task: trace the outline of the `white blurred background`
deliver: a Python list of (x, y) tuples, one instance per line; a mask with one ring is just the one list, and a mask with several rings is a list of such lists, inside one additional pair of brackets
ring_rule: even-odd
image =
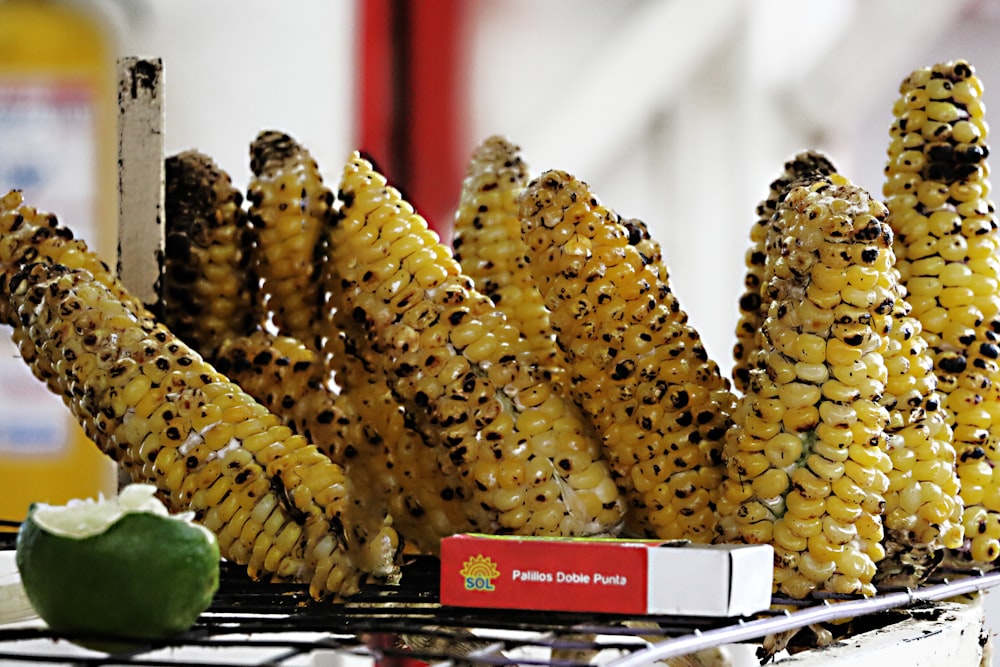
[[(891, 109), (899, 83), (913, 69), (945, 60), (968, 58), (985, 84), (987, 110), (1000, 83), (1000, 3), (996, 0), (711, 0), (699, 2), (687, 0), (480, 0), (466, 4), (470, 22), (467, 56), (467, 124), (461, 141), (468, 149), (491, 133), (503, 133), (519, 144), (532, 172), (561, 167), (590, 183), (601, 199), (623, 215), (643, 218), (663, 245), (674, 288), (713, 356), (728, 372), (745, 267), (743, 257), (756, 205), (788, 157), (805, 148), (824, 150), (844, 174), (879, 196)], [(344, 1), (187, 0), (118, 2), (97, 0), (117, 26), (120, 54), (162, 57), (167, 87), (165, 141), (168, 153), (195, 147), (213, 156), (241, 185), (247, 181), (249, 141), (263, 128), (282, 128), (306, 144), (332, 181), (355, 143), (357, 3)]]

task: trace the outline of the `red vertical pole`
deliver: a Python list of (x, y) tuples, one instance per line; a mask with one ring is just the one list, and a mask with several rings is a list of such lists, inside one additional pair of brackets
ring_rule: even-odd
[[(465, 133), (463, 69), (465, 46), (462, 35), (465, 31), (462, 0), (358, 0), (357, 87), (356, 133), (358, 146), (438, 233), (446, 243), (450, 243), (453, 215), (460, 192), (465, 160), (463, 140)], [(425, 663), (415, 659), (388, 656), (379, 661), (379, 667), (422, 667)], [(389, 636), (371, 638), (378, 648), (396, 645), (396, 638)]]
[(384, 168), (382, 162), (388, 161), (390, 116), (393, 110), (392, 99), (393, 74), (390, 59), (390, 41), (389, 20), (391, 0), (359, 0), (357, 19), (358, 23), (356, 49), (356, 106), (354, 117), (357, 147), (379, 161), (379, 167)]
[(358, 53), (359, 75), (357, 123), (359, 148), (367, 153), (388, 178), (446, 241), (450, 240), (452, 216), (459, 196), (464, 167), (465, 114), (464, 110), (465, 14), (463, 0), (360, 0)]

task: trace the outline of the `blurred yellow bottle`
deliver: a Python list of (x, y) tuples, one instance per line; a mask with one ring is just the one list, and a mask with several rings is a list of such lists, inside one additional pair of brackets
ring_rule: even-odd
[[(0, 191), (23, 189), (27, 204), (53, 213), (113, 265), (116, 240), (116, 99), (114, 37), (101, 17), (84, 4), (51, 0), (0, 0)], [(18, 357), (7, 327), (0, 326), (0, 519), (22, 520), (31, 501), (64, 502), (72, 498), (115, 494), (117, 487), (116, 466), (88, 440), (65, 406), (36, 379)]]

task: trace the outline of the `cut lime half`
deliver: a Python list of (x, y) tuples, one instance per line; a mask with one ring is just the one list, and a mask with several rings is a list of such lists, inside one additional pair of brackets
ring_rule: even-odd
[(115, 499), (73, 500), (65, 505), (33, 504), (17, 536), (16, 562), (26, 594), (40, 617), (56, 632), (81, 645), (110, 653), (129, 649), (137, 642), (161, 640), (188, 630), (210, 604), (219, 584), (220, 553), (215, 535), (193, 521), (190, 514), (170, 515), (150, 485), (135, 484), (124, 487)]

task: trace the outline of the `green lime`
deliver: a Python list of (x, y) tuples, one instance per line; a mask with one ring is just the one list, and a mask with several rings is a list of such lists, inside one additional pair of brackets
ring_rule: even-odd
[(191, 513), (170, 515), (149, 485), (135, 484), (124, 487), (115, 499), (75, 500), (62, 506), (33, 504), (19, 531), (16, 546), (16, 562), (26, 594), (39, 616), (55, 631), (84, 646), (109, 653), (130, 649), (135, 641), (164, 639), (188, 630), (210, 604), (219, 584), (220, 553), (216, 537), (204, 527), (192, 522)]

